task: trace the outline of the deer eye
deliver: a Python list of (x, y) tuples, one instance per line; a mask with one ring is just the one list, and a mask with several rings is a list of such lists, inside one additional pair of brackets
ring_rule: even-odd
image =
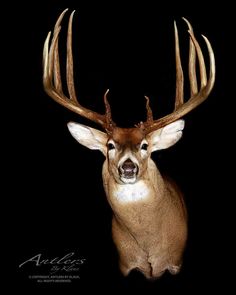
[(147, 143), (143, 143), (141, 146), (141, 150), (143, 150), (147, 151), (148, 145)]
[(113, 143), (109, 143), (107, 144), (108, 150), (112, 150), (116, 148), (115, 147)]

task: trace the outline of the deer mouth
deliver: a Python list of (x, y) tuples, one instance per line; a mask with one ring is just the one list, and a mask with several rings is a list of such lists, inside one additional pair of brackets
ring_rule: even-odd
[(119, 166), (118, 171), (119, 169), (119, 175), (122, 182), (127, 183), (134, 183), (136, 180), (138, 173), (139, 170), (137, 164), (133, 163), (133, 161), (129, 159), (127, 159), (123, 164)]

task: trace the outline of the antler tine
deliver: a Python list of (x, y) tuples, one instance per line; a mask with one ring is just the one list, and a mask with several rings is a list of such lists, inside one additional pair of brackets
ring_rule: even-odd
[[(191, 96), (195, 95), (198, 91), (198, 87), (196, 75), (196, 52), (194, 44), (191, 37), (190, 39), (189, 37), (189, 76), (190, 88), (190, 92)], [(189, 29), (189, 31), (193, 33), (193, 29), (191, 25), (187, 19), (183, 17), (182, 19), (185, 21)]]
[[(180, 57), (178, 51), (178, 38), (177, 27), (175, 27), (175, 42), (177, 50), (176, 51), (176, 77), (177, 75), (176, 84), (176, 94), (175, 111), (159, 119), (155, 120), (150, 124), (147, 122), (144, 123), (146, 133), (150, 132), (165, 126), (170, 123), (175, 121), (179, 119), (188, 113), (202, 103), (207, 98), (211, 91), (214, 85), (215, 79), (215, 59), (213, 50), (211, 45), (209, 41), (206, 37), (202, 35), (203, 38), (207, 46), (209, 57), (210, 65), (209, 76), (207, 80), (206, 69), (204, 59), (201, 48), (194, 35), (192, 27), (188, 21), (184, 19), (188, 26), (189, 30), (188, 30), (190, 37), (189, 65), (190, 93), (191, 91), (190, 99), (183, 104), (183, 90), (180, 89), (183, 87), (183, 80), (181, 77), (181, 68)], [(200, 91), (198, 91), (196, 73), (195, 67), (196, 61), (196, 52), (198, 60), (200, 76), (201, 86)]]
[(67, 62), (66, 66), (67, 74), (67, 84), (68, 90), (71, 100), (75, 102), (78, 106), (79, 104), (77, 100), (75, 91), (74, 82), (73, 63), (72, 44), (72, 24), (73, 16), (75, 12), (75, 9), (71, 14), (69, 20), (67, 38)]
[(46, 39), (44, 44), (43, 55), (43, 81), (44, 89), (48, 95), (61, 105), (78, 114), (84, 117), (101, 125), (106, 130), (111, 130), (116, 125), (112, 120), (110, 107), (107, 98), (105, 101), (106, 113), (103, 115), (96, 112), (90, 110), (80, 105), (77, 99), (74, 85), (73, 64), (72, 41), (72, 23), (73, 19), (74, 11), (70, 14), (67, 36), (67, 55), (66, 62), (67, 66), (66, 75), (67, 86), (69, 95), (69, 98), (63, 93), (62, 86), (60, 70), (60, 65), (58, 49), (58, 44), (59, 34), (62, 26), (60, 26), (64, 16), (68, 9), (65, 9), (61, 14), (58, 19), (55, 25), (51, 42), (49, 47), (51, 32), (49, 32)]
[(197, 54), (199, 65), (200, 74), (201, 86), (201, 90), (205, 85), (206, 87), (207, 82), (207, 78), (205, 64), (203, 55), (200, 47), (199, 44), (196, 39), (192, 31), (189, 31), (190, 36), (194, 44), (195, 48), (197, 52)]
[[(59, 56), (58, 43), (59, 35), (56, 41), (54, 53), (54, 84), (56, 89), (58, 93), (63, 94), (62, 87), (60, 69)], [(65, 9), (61, 14), (58, 19), (54, 27), (54, 33), (55, 35), (57, 31), (60, 26), (62, 20), (65, 14), (68, 10), (69, 9)]]
[(153, 114), (152, 110), (150, 106), (150, 100), (148, 96), (144, 96), (146, 100), (146, 104), (147, 118), (145, 122), (141, 122), (135, 125), (135, 127), (139, 128), (143, 131), (145, 131), (149, 126), (153, 124)]
[(153, 115), (152, 110), (150, 106), (150, 100), (148, 96), (145, 96), (146, 102), (147, 118), (147, 124), (152, 124), (153, 122)]
[(176, 91), (175, 106), (175, 110), (177, 110), (184, 102), (184, 79), (182, 67), (181, 62), (179, 45), (178, 28), (177, 30), (176, 22), (174, 22), (175, 38), (175, 49), (176, 67)]
[(111, 133), (111, 132), (113, 128), (114, 126), (115, 128), (115, 124), (112, 119), (111, 114), (111, 108), (107, 98), (108, 92), (109, 94), (109, 89), (107, 89), (104, 95), (104, 101), (106, 112), (106, 128), (105, 128), (107, 132), (107, 133)]

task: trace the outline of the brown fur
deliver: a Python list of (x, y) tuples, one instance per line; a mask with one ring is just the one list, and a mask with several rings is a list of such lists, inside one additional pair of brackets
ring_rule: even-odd
[[(180, 270), (182, 260), (182, 256), (185, 246), (187, 235), (187, 216), (185, 207), (181, 193), (175, 184), (168, 179), (164, 179), (159, 172), (154, 162), (149, 157), (146, 162), (146, 167), (142, 173), (142, 179), (148, 187), (150, 191), (147, 199), (126, 203), (120, 203), (115, 196), (116, 191), (120, 185), (112, 173), (110, 173), (110, 162), (106, 160), (103, 167), (103, 178), (104, 186), (108, 200), (114, 213), (112, 224), (112, 233), (114, 242), (119, 252), (120, 264), (120, 269), (124, 275), (128, 275), (132, 269), (138, 269), (148, 278), (159, 277), (167, 270), (174, 274)], [(138, 144), (142, 140), (143, 136), (139, 129), (125, 129), (119, 129), (123, 132), (116, 132), (112, 139), (127, 149), (127, 143), (128, 141), (134, 154), (135, 148)]]

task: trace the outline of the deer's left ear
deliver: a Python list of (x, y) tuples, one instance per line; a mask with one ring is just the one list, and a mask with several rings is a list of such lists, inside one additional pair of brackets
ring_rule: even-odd
[(107, 134), (98, 130), (78, 123), (70, 122), (67, 125), (70, 132), (73, 137), (81, 144), (92, 150), (100, 150), (105, 156), (106, 154), (106, 148), (107, 138), (108, 140)]
[(147, 138), (149, 142), (149, 144), (151, 148), (151, 152), (158, 150), (165, 149), (169, 148), (170, 147), (176, 143), (182, 136), (182, 131), (184, 128), (184, 120), (178, 120), (162, 128), (157, 130), (150, 133)]

